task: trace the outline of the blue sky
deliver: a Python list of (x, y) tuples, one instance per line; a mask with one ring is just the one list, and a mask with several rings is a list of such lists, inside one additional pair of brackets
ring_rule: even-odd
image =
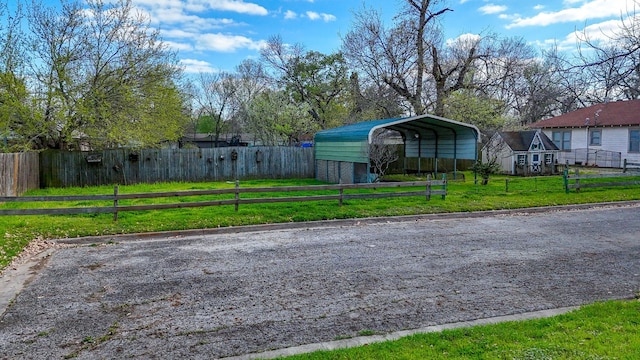
[[(259, 49), (270, 36), (280, 35), (285, 43), (303, 43), (306, 49), (329, 53), (339, 50), (342, 36), (348, 32), (352, 23), (352, 13), (365, 5), (380, 10), (389, 25), (393, 16), (398, 13), (400, 0), (369, 1), (365, 0), (187, 0), (132, 0), (134, 5), (149, 16), (153, 26), (161, 29), (163, 39), (177, 52), (187, 72), (192, 73), (223, 70), (231, 71), (245, 58), (259, 58)], [(493, 32), (503, 36), (523, 36), (527, 41), (542, 47), (555, 43), (562, 48), (575, 49), (575, 32), (585, 29), (595, 38), (601, 37), (615, 27), (626, 14), (633, 9), (635, 0), (441, 0), (441, 4), (455, 10), (444, 15), (443, 23), (447, 38), (454, 38), (463, 34)]]

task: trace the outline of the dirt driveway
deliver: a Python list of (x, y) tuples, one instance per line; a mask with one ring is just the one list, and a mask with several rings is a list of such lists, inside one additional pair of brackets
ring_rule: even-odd
[[(577, 210), (553, 210), (536, 213), (495, 213), (488, 216), (468, 215), (431, 216), (361, 222), (313, 224), (303, 228), (171, 237), (120, 238), (91, 245), (84, 244), (54, 250), (0, 317), (0, 359), (121, 358), (219, 358), (355, 336), (365, 331), (379, 333), (582, 304), (605, 299), (631, 298), (640, 288), (640, 225), (638, 204)], [(0, 279), (1, 292), (7, 289), (7, 279)]]

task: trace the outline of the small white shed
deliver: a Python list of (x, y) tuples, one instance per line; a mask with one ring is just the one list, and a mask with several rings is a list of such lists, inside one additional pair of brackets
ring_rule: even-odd
[(527, 131), (504, 131), (496, 132), (482, 149), (482, 158), (484, 163), (493, 160), (500, 164), (502, 171), (507, 174), (516, 175), (532, 175), (553, 174), (557, 173), (556, 165), (559, 149), (541, 130), (529, 130)]

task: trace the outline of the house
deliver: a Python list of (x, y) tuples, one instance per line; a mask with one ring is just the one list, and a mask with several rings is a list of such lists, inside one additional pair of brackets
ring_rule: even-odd
[(371, 171), (371, 146), (374, 140), (374, 134), (378, 130), (385, 130), (397, 133), (396, 139), (400, 138), (405, 158), (429, 158), (434, 159), (434, 169), (428, 169), (438, 175), (438, 159), (451, 159), (453, 163), (453, 173), (457, 173), (456, 164), (457, 159), (468, 160), (477, 160), (478, 144), (480, 136), (479, 130), (472, 125), (428, 114), (409, 117), (367, 121), (317, 132), (314, 139), (316, 170), (316, 179), (324, 181), (338, 183), (364, 183), (372, 181), (376, 177)]
[(215, 139), (215, 135), (210, 133), (205, 134), (201, 133), (197, 133), (193, 134), (185, 134), (179, 141), (179, 148), (183, 148), (187, 143), (198, 148), (214, 148), (218, 147), (241, 146), (248, 146), (248, 142), (241, 141), (241, 135), (236, 135), (220, 134), (217, 141)]
[(496, 132), (482, 149), (482, 154), (483, 162), (489, 162), (494, 159), (499, 165), (504, 173), (514, 175), (553, 174), (557, 172), (556, 166), (556, 162), (559, 150), (549, 137), (539, 130), (530, 130), (526, 131), (506, 131)]
[(531, 128), (541, 129), (553, 142), (560, 150), (557, 162), (579, 165), (620, 168), (625, 158), (628, 162), (640, 162), (640, 100), (630, 100), (603, 103), (583, 108), (555, 117), (543, 120), (530, 125)]

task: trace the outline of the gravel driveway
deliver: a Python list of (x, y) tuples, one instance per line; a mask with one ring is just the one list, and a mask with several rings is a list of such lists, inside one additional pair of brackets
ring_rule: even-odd
[(136, 240), (116, 238), (113, 242), (58, 248), (33, 271), (35, 275), (0, 317), (0, 359), (58, 359), (77, 355), (77, 359), (141, 357), (146, 358), (219, 358), (356, 336), (364, 330), (378, 333), (590, 303), (596, 300), (630, 298), (640, 290), (640, 224), (637, 205), (577, 210), (556, 210), (534, 213), (434, 216), (368, 221), (347, 225), (339, 223), (309, 224), (309, 228), (171, 237), (148, 237)]

